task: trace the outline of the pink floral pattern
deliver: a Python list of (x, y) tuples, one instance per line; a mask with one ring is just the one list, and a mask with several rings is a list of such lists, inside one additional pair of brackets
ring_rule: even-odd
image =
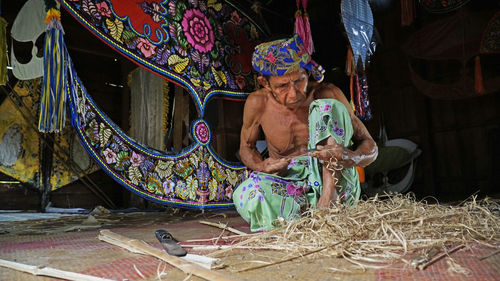
[(116, 163), (116, 153), (112, 150), (110, 148), (106, 148), (103, 152), (103, 154), (106, 160), (106, 163), (109, 164)]
[(210, 135), (209, 130), (207, 126), (204, 122), (198, 122), (200, 123), (196, 124), (195, 131), (196, 138), (203, 144), (204, 144), (208, 143)]
[(214, 35), (211, 24), (205, 15), (199, 10), (193, 8), (186, 11), (182, 20), (181, 24), (185, 35), (188, 42), (197, 50), (204, 53), (211, 51), (215, 40)]
[(246, 85), (246, 81), (244, 77), (241, 75), (236, 75), (235, 78), (236, 81), (235, 81), (239, 88), (239, 89), (243, 89)]
[(242, 13), (224, 0), (168, 0), (142, 0), (136, 1), (114, 0), (60, 0), (61, 4), (92, 32), (129, 58), (163, 77), (193, 89), (192, 93), (196, 99), (201, 101), (200, 107), (206, 107), (206, 95), (212, 92), (217, 95), (237, 92), (241, 97), (255, 89), (256, 75), (249, 59), (264, 30), (252, 22), (248, 15)]
[(163, 182), (162, 187), (163, 185), (164, 193), (166, 194), (173, 193), (174, 191), (175, 183), (168, 179), (167, 180)]
[(140, 154), (139, 154), (134, 151), (132, 152), (132, 156), (130, 160), (133, 166), (137, 167), (140, 166), (144, 159), (144, 157)]
[(144, 56), (144, 57), (149, 58), (153, 56), (156, 52), (156, 46), (155, 46), (145, 38), (139, 38), (138, 41), (136, 48), (139, 49)]
[(301, 186), (297, 186), (289, 183), (289, 184), (286, 185), (286, 189), (288, 194), (290, 195), (301, 196), (303, 195), (303, 190), (305, 189)]
[(225, 195), (228, 199), (232, 199), (233, 189), (231, 185), (230, 185), (225, 189), (226, 193), (225, 191)]
[(102, 16), (111, 17), (111, 12), (109, 8), (107, 3), (104, 1), (96, 4), (97, 9), (98, 11)]
[(237, 25), (239, 25), (241, 22), (241, 18), (237, 12), (235, 11), (231, 13), (231, 19), (233, 22), (234, 23)]

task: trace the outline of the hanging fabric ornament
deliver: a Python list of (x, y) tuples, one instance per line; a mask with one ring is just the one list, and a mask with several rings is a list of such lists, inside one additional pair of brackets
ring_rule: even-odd
[[(310, 27), (309, 16), (307, 12), (307, 4), (308, 0), (296, 0), (297, 12), (296, 10), (295, 16), (294, 33), (298, 34), (302, 40), (306, 49), (309, 55), (314, 52), (314, 45), (312, 40), (312, 36)], [(302, 4), (302, 10), (300, 5)]]
[(355, 76), (356, 78), (356, 115), (362, 120), (367, 121), (372, 118), (369, 100), (368, 93), (368, 82), (365, 71), (358, 70)]
[(7, 71), (8, 59), (7, 49), (6, 34), (7, 21), (2, 17), (0, 15), (0, 85), (4, 85), (7, 83), (8, 79)]
[(302, 0), (302, 6), (304, 11), (303, 16), (303, 21), (305, 36), (304, 40), (304, 44), (309, 54), (312, 54), (314, 51), (314, 46), (312, 38), (311, 28), (310, 27), (309, 16), (307, 12), (307, 6), (308, 0)]
[(305, 34), (304, 23), (301, 9), (300, 8), (300, 1), (302, 0), (296, 0), (296, 2), (297, 10), (295, 14), (294, 33), (298, 34), (304, 43), (305, 46)]
[(45, 22), (48, 24), (46, 30), (43, 62), (44, 60), (44, 73), (42, 93), (40, 104), (40, 112), (38, 128), (41, 132), (58, 132), (62, 130), (65, 122), (66, 108), (65, 104), (67, 96), (67, 76), (68, 56), (63, 36), (64, 32), (60, 20), (60, 12), (57, 8), (56, 4), (54, 0), (45, 0), (47, 14)]
[(346, 70), (345, 68), (346, 73), (350, 78), (350, 88), (349, 86), (350, 92), (350, 105), (353, 111), (356, 112), (355, 108), (354, 91), (353, 87), (354, 71), (355, 67), (354, 66), (353, 54), (352, 49), (349, 45), (346, 58)]
[(342, 0), (341, 5), (341, 11), (342, 17), (349, 43), (346, 64), (346, 74), (350, 76), (351, 103), (357, 116), (363, 120), (371, 120), (371, 115), (368, 96), (368, 84), (365, 71), (366, 66), (369, 62), (369, 58), (374, 52), (374, 45), (372, 41), (373, 31), (373, 15), (368, 0)]
[(414, 0), (401, 0), (401, 25), (404, 26), (408, 26), (412, 24), (414, 19), (415, 19), (415, 5)]
[(354, 113), (355, 112), (356, 112), (355, 102), (354, 95), (353, 81), (354, 79), (354, 73), (351, 73), (350, 78), (350, 105)]

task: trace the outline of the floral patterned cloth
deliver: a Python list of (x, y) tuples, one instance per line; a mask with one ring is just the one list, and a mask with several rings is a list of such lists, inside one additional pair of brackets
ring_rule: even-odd
[[(287, 167), (287, 176), (283, 177), (260, 172), (253, 172), (248, 179), (242, 182), (233, 193), (233, 200), (238, 212), (246, 221), (250, 223), (251, 231), (259, 231), (270, 230), (280, 225), (280, 220), (289, 221), (296, 219), (304, 211), (308, 208), (315, 208), (322, 191), (322, 184), (321, 167), (317, 159), (310, 156), (302, 156), (293, 159)], [(317, 144), (331, 136), (338, 143), (345, 146), (349, 146), (353, 132), (351, 120), (346, 108), (341, 102), (333, 99), (321, 99), (311, 103), (309, 113), (309, 148), (315, 148)], [(360, 187), (357, 170), (353, 167), (341, 170), (341, 175), (338, 185), (340, 185), (339, 197), (344, 204), (353, 205), (359, 199)]]

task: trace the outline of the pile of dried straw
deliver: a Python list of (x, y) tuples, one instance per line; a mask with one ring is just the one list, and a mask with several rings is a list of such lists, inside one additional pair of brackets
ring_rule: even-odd
[(346, 207), (332, 208), (328, 210), (315, 210), (308, 212), (305, 216), (278, 229), (265, 233), (255, 235), (235, 245), (235, 249), (240, 245), (252, 246), (249, 248), (285, 250), (288, 255), (292, 254), (302, 255), (316, 252), (321, 255), (342, 257), (362, 267), (372, 267), (402, 258), (406, 253), (418, 250), (477, 242), (497, 248), (500, 241), (500, 204), (496, 200), (486, 199), (477, 202), (475, 197), (456, 206), (443, 205), (435, 203), (431, 204), (425, 201), (416, 201), (412, 195), (397, 195), (391, 196), (377, 197), (359, 202), (355, 207)]

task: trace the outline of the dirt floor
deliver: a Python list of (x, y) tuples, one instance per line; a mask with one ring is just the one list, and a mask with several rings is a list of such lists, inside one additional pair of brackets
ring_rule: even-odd
[[(133, 253), (97, 239), (100, 229), (109, 229), (124, 236), (142, 240), (157, 248), (161, 248), (153, 233), (158, 229), (167, 229), (180, 241), (194, 239), (218, 237), (231, 234), (214, 227), (200, 224), (199, 220), (226, 223), (230, 226), (245, 232), (249, 232), (249, 226), (234, 211), (216, 212), (171, 211), (163, 212), (143, 212), (124, 214), (104, 214), (82, 215), (53, 219), (35, 220), (16, 222), (0, 222), (0, 259), (19, 262), (31, 265), (44, 266), (116, 280), (204, 280), (186, 274), (153, 257)], [(243, 249), (233, 250), (220, 256), (223, 267), (217, 271), (242, 280), (500, 280), (500, 253), (481, 260), (479, 258), (496, 251), (480, 244), (471, 244), (450, 255), (463, 270), (454, 272), (449, 259), (445, 257), (421, 272), (401, 262), (393, 263), (382, 269), (363, 271), (342, 258), (326, 258), (315, 254), (268, 267), (241, 272), (239, 270), (265, 263), (284, 259), (286, 254), (278, 251), (247, 250)], [(35, 276), (10, 269), (0, 267), (0, 280), (60, 280), (52, 278)], [(194, 251), (187, 249), (192, 253), (204, 255), (212, 251)], [(188, 242), (213, 246), (213, 242)]]

